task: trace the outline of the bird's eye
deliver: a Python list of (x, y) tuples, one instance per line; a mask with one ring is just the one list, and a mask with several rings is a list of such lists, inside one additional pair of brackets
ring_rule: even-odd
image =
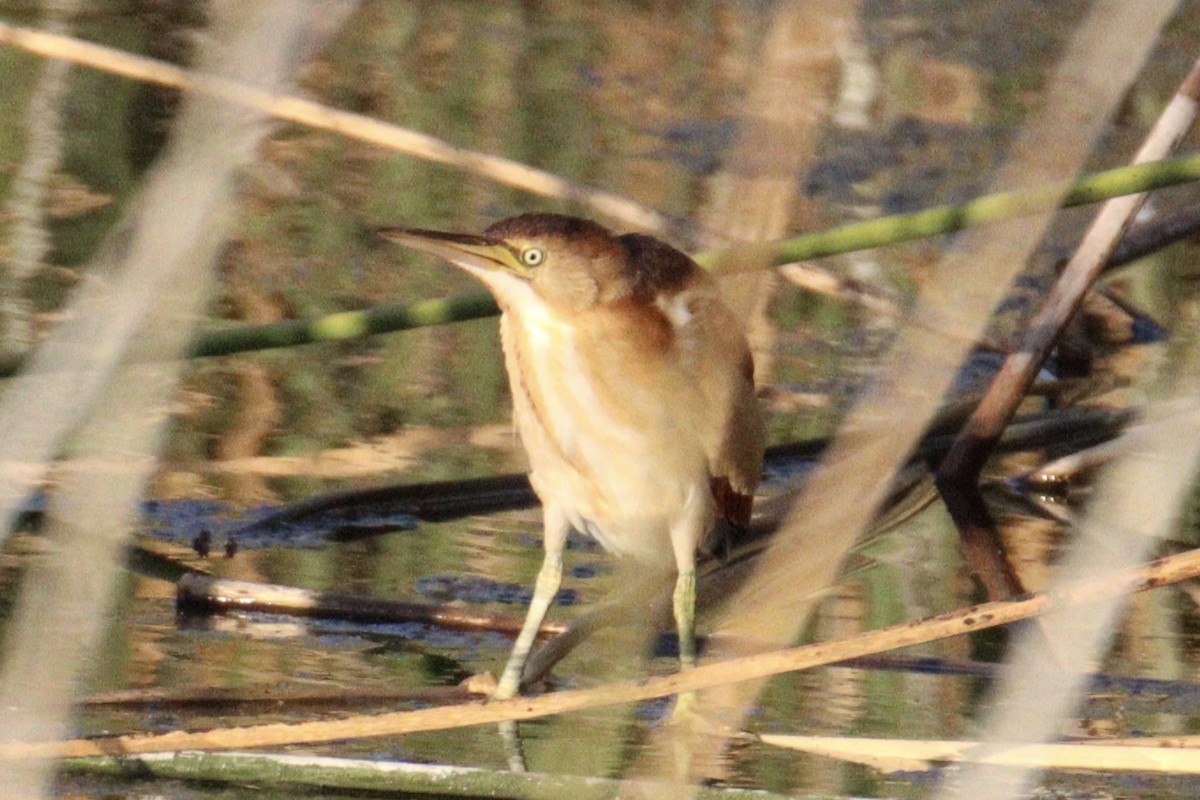
[(541, 249), (534, 247), (530, 247), (523, 250), (520, 254), (520, 258), (523, 263), (528, 266), (537, 266), (543, 262), (544, 258), (544, 253)]

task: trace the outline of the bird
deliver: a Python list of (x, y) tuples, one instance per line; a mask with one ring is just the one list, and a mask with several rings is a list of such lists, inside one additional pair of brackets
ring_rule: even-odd
[(405, 228), (383, 228), (378, 232), (389, 241), (438, 256), (479, 279), (493, 294), (501, 311), (500, 332), (517, 433), (528, 457), (530, 482), (542, 505), (544, 556), (524, 622), (492, 697), (503, 700), (519, 694), (524, 667), (549, 607), (561, 586), (564, 545), (571, 529), (595, 538), (605, 550), (675, 577), (672, 605), (682, 669), (696, 665), (694, 614), (697, 552), (715, 529), (746, 527), (762, 470), (765, 428), (755, 391), (753, 359), (739, 321), (721, 299), (717, 282), (686, 254), (653, 236), (639, 233), (616, 234), (597, 222), (561, 214), (527, 213), (495, 222), (480, 235)]

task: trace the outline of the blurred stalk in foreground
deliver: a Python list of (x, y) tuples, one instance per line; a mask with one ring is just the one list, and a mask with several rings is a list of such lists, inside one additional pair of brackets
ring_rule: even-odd
[[(116, 578), (120, 571), (119, 552), (137, 515), (144, 484), (153, 466), (190, 328), (201, 313), (233, 205), (237, 171), (254, 158), (259, 140), (268, 131), (261, 114), (209, 99), (192, 99), (177, 120), (175, 138), (88, 271), (89, 279), (72, 301), (70, 318), (41, 346), (0, 403), (0, 523), (6, 536), (20, 503), (64, 448), (69, 450), (47, 513), (47, 552), (31, 564), (6, 637), (0, 676), (0, 732), (10, 742), (60, 738), (68, 728), (70, 703), (90, 655), (106, 625)], [(276, 90), (284, 88), (299, 64), (306, 60), (353, 6), (349, 1), (324, 5), (318, 13), (299, 0), (274, 0), (241, 7), (229, 3), (213, 7), (217, 19), (203, 63), (228, 77)], [(35, 798), (47, 792), (50, 762), (28, 758), (5, 766), (0, 798)]]

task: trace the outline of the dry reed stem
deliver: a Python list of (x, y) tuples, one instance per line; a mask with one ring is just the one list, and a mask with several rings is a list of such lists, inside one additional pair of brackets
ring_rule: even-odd
[[(51, 459), (64, 451), (68, 457), (59, 465), (59, 487), (48, 502), (44, 535), (50, 552), (31, 563), (6, 631), (5, 649), (0, 660), (0, 731), (13, 740), (33, 741), (68, 734), (72, 697), (108, 624), (120, 568), (119, 553), (136, 521), (142, 494), (155, 462), (190, 331), (188, 323), (201, 313), (228, 222), (236, 175), (252, 157), (266, 129), (259, 114), (194, 96), (182, 108), (177, 125), (188, 133), (171, 140), (87, 268), (95, 278), (72, 295), (67, 318), (34, 353), (23, 375), (7, 388), (0, 406), (0, 461), (30, 462), (43, 471)], [(276, 0), (218, 14), (204, 61), (240, 79), (278, 87), (321, 39), (320, 20), (333, 24), (351, 5), (343, 1), (327, 4), (320, 19), (304, 12), (297, 0)], [(52, 766), (35, 756), (5, 766), (0, 798), (31, 798), (48, 794)], [(0, 532), (6, 535), (27, 488), (5, 477), (0, 482)]]
[(44, 57), (58, 59), (141, 81), (208, 95), (263, 112), (274, 118), (332, 132), (432, 162), (446, 164), (528, 192), (577, 203), (601, 214), (651, 232), (666, 232), (676, 226), (676, 222), (657, 211), (615, 194), (578, 184), (548, 172), (501, 157), (461, 148), (434, 137), (359, 114), (342, 111), (303, 98), (259, 89), (240, 82), (190, 71), (175, 65), (69, 37), (0, 23), (0, 42)]

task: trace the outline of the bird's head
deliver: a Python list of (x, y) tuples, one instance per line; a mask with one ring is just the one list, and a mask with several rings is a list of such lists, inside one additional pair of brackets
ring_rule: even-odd
[(607, 228), (588, 220), (557, 214), (525, 214), (496, 222), (479, 235), (397, 228), (381, 229), (380, 234), (391, 241), (439, 256), (475, 275), (489, 287), (503, 305), (523, 296), (520, 285), (525, 283), (545, 302), (564, 309), (581, 310), (630, 296), (638, 290), (639, 272), (629, 236), (614, 236)]

